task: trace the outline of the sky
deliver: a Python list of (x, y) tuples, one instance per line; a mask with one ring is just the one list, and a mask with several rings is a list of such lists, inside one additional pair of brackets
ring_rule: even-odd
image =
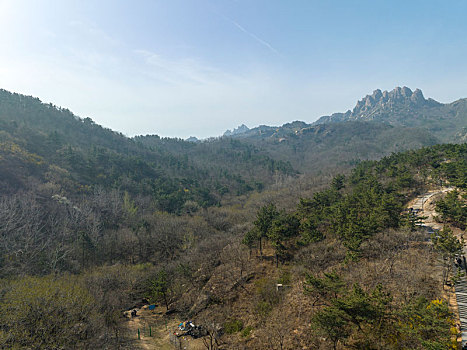
[(261, 125), (279, 125), (296, 120), (312, 122), (321, 116), (352, 109), (358, 100), (377, 89), (390, 90), (397, 86), (420, 88), (426, 97), (431, 97), (441, 102), (450, 102), (467, 96), (467, 1), (399, 0), (340, 1), (326, 0), (125, 0), (0, 0), (0, 88), (40, 98), (44, 102), (67, 108), (80, 117), (90, 117), (97, 123), (130, 136), (144, 134), (186, 138), (192, 136), (203, 138), (218, 135), (243, 123), (250, 127)]

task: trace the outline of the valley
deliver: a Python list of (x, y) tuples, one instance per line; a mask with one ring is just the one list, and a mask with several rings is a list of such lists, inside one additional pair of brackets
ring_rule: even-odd
[[(221, 137), (188, 141), (149, 135), (130, 138), (31, 97), (0, 90), (0, 348), (20, 348), (235, 349), (456, 349), (456, 313), (447, 297), (460, 277), (452, 268), (456, 254), (462, 254), (463, 244), (458, 240), (466, 226), (467, 148), (461, 136), (467, 116), (460, 107), (454, 114), (445, 114), (463, 102), (444, 105), (423, 97), (422, 92), (398, 88), (388, 93), (377, 92), (358, 103), (354, 112), (322, 119), (315, 123), (293, 122), (277, 127), (239, 128)], [(180, 323), (190, 320), (201, 327), (201, 337), (173, 337)], [(425, 224), (440, 230), (435, 238), (405, 208), (424, 209)], [(136, 317), (125, 317), (126, 311), (137, 309)], [(452, 123), (444, 120), (452, 115)]]

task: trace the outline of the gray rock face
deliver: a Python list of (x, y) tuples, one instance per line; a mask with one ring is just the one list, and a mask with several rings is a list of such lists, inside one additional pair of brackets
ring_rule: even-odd
[(459, 133), (462, 128), (467, 127), (467, 99), (461, 99), (444, 105), (430, 98), (426, 99), (420, 89), (412, 90), (406, 86), (397, 87), (390, 91), (384, 91), (377, 89), (357, 102), (354, 108), (343, 113), (335, 113), (329, 116), (325, 116), (310, 124), (298, 121), (287, 123), (280, 127), (263, 125), (250, 129), (243, 125), (231, 131), (227, 131), (224, 136), (258, 140), (269, 139), (277, 139), (278, 143), (289, 140), (291, 135), (296, 136), (318, 132), (323, 129), (315, 128), (321, 124), (327, 124), (345, 122), (363, 122), (380, 123), (394, 127), (413, 128), (427, 132), (433, 137), (443, 142), (455, 142), (465, 140), (467, 136)]
[(409, 87), (397, 87), (391, 91), (382, 91), (379, 89), (375, 90), (371, 95), (367, 95), (363, 99), (359, 100), (353, 110), (345, 113), (336, 113), (330, 116), (321, 117), (315, 124), (333, 122), (360, 120), (364, 121), (389, 119), (392, 114), (402, 110), (406, 112), (415, 111), (425, 107), (441, 106), (441, 104), (431, 99), (425, 99), (421, 90), (417, 89), (413, 92)]
[(243, 124), (238, 127), (232, 130), (228, 130), (222, 135), (225, 136), (230, 136), (242, 134), (250, 130), (245, 124)]
[(352, 116), (357, 116), (364, 114), (370, 110), (378, 107), (382, 107), (396, 103), (401, 104), (416, 104), (423, 105), (426, 101), (421, 91), (417, 89), (415, 94), (411, 89), (407, 87), (396, 87), (395, 89), (389, 92), (385, 91), (383, 93), (378, 89), (374, 91), (372, 95), (368, 95), (363, 99), (359, 101), (355, 107), (352, 112)]
[(422, 92), (420, 89), (416, 89), (413, 93), (410, 99), (411, 99), (411, 101), (417, 104), (422, 103), (427, 101), (424, 97)]
[(192, 136), (186, 139), (187, 142), (192, 142), (196, 143), (201, 141), (196, 137)]

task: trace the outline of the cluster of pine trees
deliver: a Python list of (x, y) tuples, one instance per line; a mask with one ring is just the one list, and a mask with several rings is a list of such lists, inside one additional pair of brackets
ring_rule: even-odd
[[(243, 241), (250, 249), (257, 248), (261, 257), (265, 245), (273, 247), (276, 258), (276, 265), (293, 261), (302, 254), (303, 246), (315, 252), (313, 258), (320, 254), (312, 246), (319, 245), (326, 250), (341, 245), (345, 250), (342, 260), (330, 269), (307, 272), (304, 284), (305, 293), (312, 298), (315, 311), (312, 316), (312, 323), (317, 333), (329, 339), (334, 349), (340, 344), (351, 343), (352, 347), (374, 349), (439, 348), (451, 348), (455, 342), (452, 337), (454, 322), (446, 302), (437, 291), (436, 297), (426, 288), (422, 287), (410, 299), (400, 300), (399, 291), (393, 289), (395, 281), (364, 286), (359, 282), (348, 283), (336, 270), (347, 270), (349, 265), (367, 263), (370, 257), (378, 253), (367, 251), (379, 235), (391, 235), (394, 230), (405, 232), (415, 240), (417, 228), (411, 216), (404, 214), (404, 206), (414, 196), (422, 193), (431, 186), (443, 185), (464, 188), (465, 184), (461, 171), (467, 164), (467, 145), (441, 145), (416, 151), (394, 154), (379, 161), (362, 162), (346, 177), (342, 175), (335, 176), (327, 189), (317, 192), (310, 198), (302, 198), (294, 211), (279, 210), (274, 203), (265, 204), (257, 213), (253, 228), (244, 235)], [(461, 275), (452, 269), (456, 255), (462, 253), (462, 244), (448, 227), (431, 236), (434, 249), (443, 268), (442, 285), (449, 284), (450, 278), (454, 281)], [(437, 209), (443, 219), (460, 228), (465, 228), (465, 199), (455, 190), (437, 202)], [(399, 246), (396, 250), (402, 255), (405, 248)]]

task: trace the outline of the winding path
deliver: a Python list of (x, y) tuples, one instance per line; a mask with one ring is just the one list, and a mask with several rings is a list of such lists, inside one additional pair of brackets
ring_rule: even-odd
[[(434, 219), (434, 215), (436, 215), (435, 207), (432, 202), (433, 197), (447, 193), (455, 189), (452, 187), (451, 187), (436, 191), (430, 191), (420, 196), (419, 196), (409, 203), (409, 207), (418, 212), (417, 214), (426, 218), (422, 221), (422, 226), (429, 227), (434, 230), (438, 230), (442, 229), (443, 224), (437, 223)], [(467, 342), (467, 279), (464, 275), (455, 286), (455, 294), (457, 306), (461, 329), (462, 345), (463, 347)], [(464, 256), (467, 255), (466, 249), (464, 246)]]

